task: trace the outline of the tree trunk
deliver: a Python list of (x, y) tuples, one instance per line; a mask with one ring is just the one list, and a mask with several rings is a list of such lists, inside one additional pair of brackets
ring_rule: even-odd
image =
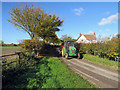
[(43, 42), (46, 44), (47, 42), (44, 38)]

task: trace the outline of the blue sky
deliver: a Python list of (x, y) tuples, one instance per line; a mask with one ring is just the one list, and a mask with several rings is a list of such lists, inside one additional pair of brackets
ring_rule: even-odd
[(71, 36), (76, 39), (78, 38), (80, 33), (85, 34), (91, 34), (95, 31), (97, 38), (99, 34), (103, 36), (109, 36), (118, 33), (118, 23), (117, 19), (118, 9), (118, 2), (80, 2), (42, 2), (33, 2), (35, 3), (27, 2), (28, 3), (24, 2), (23, 3), (17, 2), (2, 2), (2, 40), (6, 43), (19, 43), (17, 42), (24, 39), (28, 39), (30, 38), (28, 34), (25, 32), (21, 30), (19, 30), (12, 24), (7, 21), (7, 19), (10, 19), (10, 15), (9, 12), (11, 12), (12, 8), (20, 7), (26, 4), (37, 6), (41, 6), (41, 8), (44, 8), (48, 10), (46, 11), (51, 11), (51, 13), (55, 12), (61, 19), (64, 19), (64, 22), (62, 26), (59, 28), (62, 30), (56, 33), (59, 38), (63, 35), (65, 35), (66, 34)]

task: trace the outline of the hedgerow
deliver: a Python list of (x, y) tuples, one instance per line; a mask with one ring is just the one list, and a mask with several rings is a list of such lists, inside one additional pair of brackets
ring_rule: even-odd
[(82, 42), (82, 44), (78, 44), (77, 47), (79, 47), (79, 52), (84, 53), (86, 53), (91, 54), (96, 56), (97, 54), (99, 57), (106, 58), (107, 58), (111, 60), (116, 60), (114, 61), (119, 60), (120, 54), (120, 47), (119, 49), (120, 45), (119, 43), (120, 39), (116, 38), (112, 38), (110, 41), (99, 43), (87, 43), (83, 44)]
[(25, 55), (24, 54), (25, 58), (23, 56), (23, 58), (28, 60), (27, 63), (22, 65), (22, 67), (8, 71), (9, 70), (5, 71), (3, 69), (3, 89), (8, 88), (30, 88), (34, 89), (47, 88), (95, 88), (95, 86), (91, 84), (82, 78), (78, 75), (77, 75), (69, 70), (66, 65), (61, 62), (57, 57), (48, 57), (38, 58), (34, 58), (29, 54)]
[(33, 49), (38, 50), (42, 50), (45, 45), (46, 44), (42, 43), (44, 42), (37, 39), (31, 39), (29, 40), (25, 40), (21, 41), (20, 45), (23, 49), (25, 51), (33, 51)]

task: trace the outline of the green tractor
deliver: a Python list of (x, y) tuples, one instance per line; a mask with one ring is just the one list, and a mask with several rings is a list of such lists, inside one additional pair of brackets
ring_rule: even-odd
[(78, 52), (74, 45), (74, 41), (64, 41), (64, 45), (60, 48), (62, 48), (62, 57), (65, 57), (67, 60), (69, 56), (75, 56), (79, 58), (80, 60), (81, 56), (79, 52), (78, 54)]

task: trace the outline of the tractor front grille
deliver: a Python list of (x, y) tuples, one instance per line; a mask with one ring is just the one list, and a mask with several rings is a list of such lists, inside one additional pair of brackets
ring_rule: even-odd
[(71, 50), (71, 53), (76, 53), (76, 50)]

